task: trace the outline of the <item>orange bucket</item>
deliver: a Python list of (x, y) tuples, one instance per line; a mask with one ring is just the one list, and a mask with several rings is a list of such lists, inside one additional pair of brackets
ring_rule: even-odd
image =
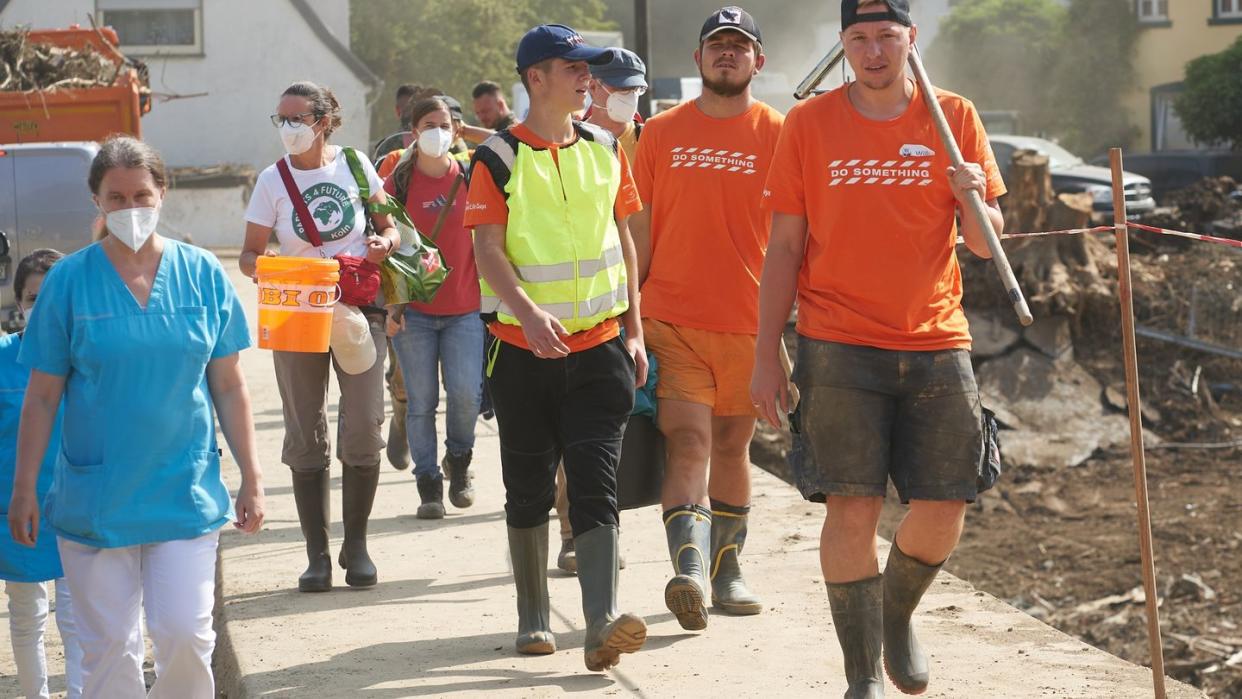
[(259, 348), (284, 351), (319, 353), (328, 352), (334, 306), (338, 298), (339, 264), (337, 260), (300, 257), (280, 257), (260, 256), (257, 260), (258, 303), (259, 307), (258, 322)]

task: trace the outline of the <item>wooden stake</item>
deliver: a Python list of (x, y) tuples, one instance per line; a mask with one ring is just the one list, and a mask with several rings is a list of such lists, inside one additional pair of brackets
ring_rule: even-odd
[(1142, 577), (1146, 598), (1146, 611), (1154, 695), (1158, 699), (1166, 698), (1164, 665), (1153, 554), (1153, 544), (1146, 474), (1140, 391), (1138, 376), (1131, 276), (1130, 270), (1121, 148), (1112, 148), (1109, 153), (1112, 176), (1112, 192), (1122, 328), (1124, 362), (1127, 392), (1127, 409), (1130, 423), (1131, 449), (1137, 510)]

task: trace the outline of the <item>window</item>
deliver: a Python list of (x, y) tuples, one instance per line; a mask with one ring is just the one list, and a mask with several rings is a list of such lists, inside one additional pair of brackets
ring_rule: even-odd
[(96, 0), (96, 8), (103, 24), (113, 27), (119, 36), (123, 52), (141, 55), (176, 54), (201, 54), (203, 49), (202, 38), (202, 0)]
[(1238, 19), (1242, 20), (1242, 0), (1214, 0), (1214, 19)]
[(1168, 0), (1136, 0), (1136, 6), (1137, 16), (1140, 23), (1163, 23), (1168, 22)]

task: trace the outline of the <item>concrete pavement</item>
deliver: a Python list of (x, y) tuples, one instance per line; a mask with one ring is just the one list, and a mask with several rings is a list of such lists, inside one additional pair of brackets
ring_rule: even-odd
[[(399, 697), (436, 695), (540, 697), (574, 693), (660, 697), (722, 695), (753, 697), (841, 696), (845, 686), (816, 553), (823, 508), (803, 501), (793, 488), (756, 468), (751, 534), (742, 563), (752, 588), (765, 599), (765, 613), (754, 617), (713, 616), (705, 633), (684, 632), (663, 606), (663, 587), (671, 571), (657, 507), (622, 513), (622, 550), (629, 562), (621, 577), (621, 608), (644, 615), (650, 628), (646, 647), (609, 673), (587, 673), (582, 662), (583, 623), (577, 580), (555, 570), (556, 526), (553, 522), (550, 549), (552, 623), (560, 650), (552, 656), (526, 657), (515, 655), (516, 610), (507, 554), (497, 437), (494, 422), (479, 421), (475, 456), (476, 505), (431, 522), (414, 518), (418, 497), (411, 474), (384, 467), (370, 528), (370, 548), (381, 582), (367, 591), (345, 588), (343, 570), (335, 570), (336, 590), (320, 594), (297, 593), (296, 579), (306, 562), (287, 470), (278, 460), (284, 427), (269, 352), (255, 349), (244, 353), (267, 489), (267, 526), (252, 538), (227, 529), (222, 540), (217, 677), (221, 694), (231, 697)], [(1150, 695), (1150, 673), (1059, 632), (948, 575), (940, 575), (915, 618), (932, 659), (931, 697), (1134, 697)], [(333, 559), (340, 545), (339, 465), (333, 465)], [(253, 319), (254, 286), (236, 272), (236, 260), (224, 259)], [(0, 695), (17, 691), (8, 653), (0, 651)], [(1194, 689), (1170, 681), (1170, 697), (1200, 696)], [(54, 630), (49, 630), (54, 675), (60, 672)], [(232, 487), (238, 480), (231, 459), (225, 468)], [(987, 526), (980, 518), (967, 526)]]

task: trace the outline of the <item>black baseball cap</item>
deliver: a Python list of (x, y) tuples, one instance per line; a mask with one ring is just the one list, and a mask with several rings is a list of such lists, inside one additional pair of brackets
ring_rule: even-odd
[(564, 25), (556, 24), (543, 24), (530, 29), (521, 39), (516, 52), (516, 67), (519, 74), (527, 68), (546, 59), (559, 58), (571, 61), (589, 61), (597, 59), (608, 53), (608, 49), (589, 46), (576, 30)]
[(740, 7), (734, 6), (727, 6), (716, 11), (706, 20), (702, 27), (699, 40), (700, 44), (715, 33), (727, 30), (738, 31), (762, 46), (761, 32), (757, 24), (751, 15)]
[(913, 22), (910, 15), (910, 8), (908, 0), (883, 0), (883, 4), (887, 6), (884, 12), (870, 11), (859, 14), (859, 0), (841, 0), (841, 25), (842, 31), (854, 24), (862, 22), (883, 21), (893, 21), (908, 27), (913, 26)]

